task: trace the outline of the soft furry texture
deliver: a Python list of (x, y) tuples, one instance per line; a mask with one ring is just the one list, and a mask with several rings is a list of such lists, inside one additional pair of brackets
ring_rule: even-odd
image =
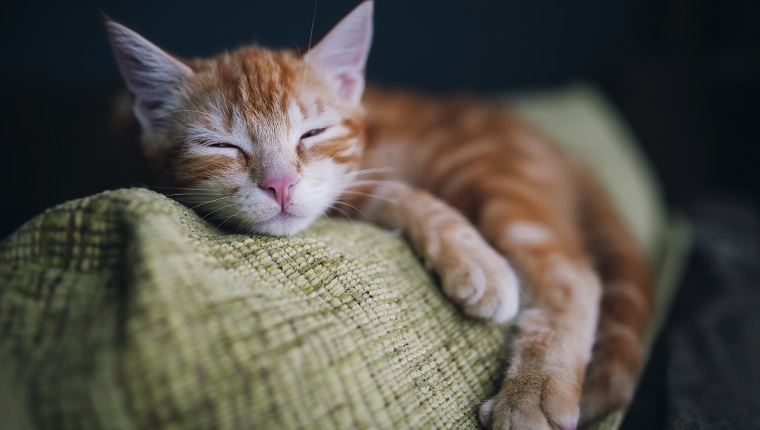
[(116, 57), (134, 100), (133, 111), (141, 125), (144, 150), (167, 186), (181, 189), (174, 197), (234, 229), (273, 235), (290, 235), (300, 232), (329, 209), (403, 231), (421, 257), (440, 275), (443, 291), (469, 315), (499, 323), (515, 319), (517, 331), (502, 390), (481, 407), (481, 422), (495, 428), (575, 428), (581, 418), (588, 421), (629, 402), (641, 364), (642, 338), (652, 304), (648, 271), (640, 253), (599, 189), (582, 168), (545, 141), (541, 135), (500, 108), (469, 99), (440, 99), (364, 88), (363, 68), (370, 48), (372, 4), (369, 0), (356, 7), (302, 58), (295, 52), (246, 47), (208, 59), (183, 60), (170, 56), (121, 24), (107, 22)]

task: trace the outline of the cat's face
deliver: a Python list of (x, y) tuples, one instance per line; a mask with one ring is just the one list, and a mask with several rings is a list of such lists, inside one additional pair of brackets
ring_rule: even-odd
[(134, 100), (133, 110), (142, 128), (142, 144), (146, 154), (168, 186), (175, 188), (180, 200), (218, 222), (248, 231), (278, 236), (294, 234), (304, 229), (329, 208), (351, 181), (360, 159), (364, 142), (363, 111), (360, 100), (364, 85), (363, 72), (370, 43), (372, 2), (365, 2), (354, 10), (302, 58), (290, 51), (274, 51), (257, 47), (246, 47), (208, 59), (181, 61), (165, 53), (132, 31), (114, 22), (106, 23), (117, 60)]
[(259, 48), (246, 48), (209, 60), (192, 62), (193, 71), (167, 107), (162, 126), (143, 136), (145, 149), (153, 149), (152, 160), (162, 160), (162, 176), (185, 203), (214, 220), (249, 231), (279, 236), (295, 234), (308, 226), (330, 206), (350, 180), (350, 173), (357, 167), (364, 139), (362, 111), (358, 104), (341, 100), (334, 89), (310, 66), (289, 52), (274, 52)]

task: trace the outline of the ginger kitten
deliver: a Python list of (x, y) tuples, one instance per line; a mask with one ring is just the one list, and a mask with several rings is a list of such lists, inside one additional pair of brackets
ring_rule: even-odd
[(364, 88), (364, 68), (371, 43), (373, 2), (362, 2), (306, 53), (248, 46), (210, 58), (187, 60), (169, 55), (136, 33), (111, 20), (106, 23), (114, 53), (133, 100), (133, 113), (140, 125), (142, 149), (165, 185), (185, 190), (174, 197), (223, 224), (252, 233), (280, 236), (297, 234), (329, 210), (402, 230), (424, 261), (439, 274), (444, 292), (470, 316), (498, 323), (514, 320), (516, 329), (508, 368), (500, 391), (480, 407), (480, 420), (488, 427), (503, 429), (572, 429), (630, 402), (642, 362), (642, 339), (652, 305), (649, 275), (644, 260), (601, 192), (584, 171), (528, 127), (500, 108), (468, 99), (436, 99)]

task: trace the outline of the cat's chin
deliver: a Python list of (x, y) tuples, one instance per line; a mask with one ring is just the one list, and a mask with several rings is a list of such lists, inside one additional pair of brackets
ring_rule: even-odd
[(299, 233), (307, 228), (314, 220), (307, 217), (299, 216), (285, 212), (281, 212), (268, 220), (255, 223), (252, 232), (269, 236), (282, 237), (292, 236)]

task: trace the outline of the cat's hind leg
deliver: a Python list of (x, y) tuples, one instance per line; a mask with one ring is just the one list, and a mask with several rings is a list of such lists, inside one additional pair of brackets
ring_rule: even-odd
[(634, 240), (628, 233), (596, 184), (586, 177), (582, 177), (582, 218), (587, 239), (587, 247), (594, 257), (596, 268), (602, 283), (602, 299), (592, 359), (588, 368), (581, 405), (581, 421), (586, 424), (614, 410), (624, 407), (631, 401), (642, 365), (644, 335), (651, 316), (653, 301), (651, 283), (646, 263)]
[(522, 279), (522, 307), (515, 321), (516, 329), (506, 376), (496, 396), (484, 403), (480, 410), (481, 422), (491, 429), (575, 429), (578, 423), (583, 380), (594, 340), (601, 289), (598, 278), (584, 249), (572, 214), (556, 206), (557, 201), (544, 193), (530, 191), (526, 183), (517, 188), (503, 187), (497, 192), (492, 192), (480, 211), (478, 225), (486, 238), (515, 265)]

